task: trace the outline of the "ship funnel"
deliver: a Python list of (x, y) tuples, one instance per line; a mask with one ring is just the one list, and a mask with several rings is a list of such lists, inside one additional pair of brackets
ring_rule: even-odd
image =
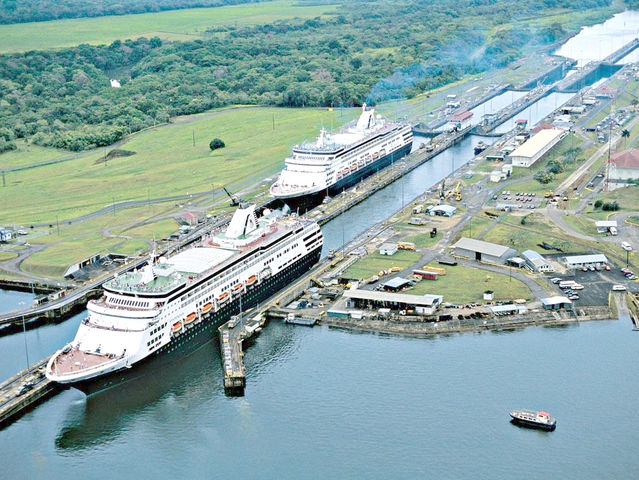
[(255, 214), (255, 205), (242, 204), (235, 212), (225, 233), (226, 238), (233, 238), (237, 239), (248, 234), (257, 229), (257, 220)]
[(362, 108), (362, 112), (357, 122), (356, 129), (359, 131), (363, 131), (367, 130), (371, 128), (375, 125), (375, 121), (374, 108), (368, 109), (368, 111), (365, 102)]

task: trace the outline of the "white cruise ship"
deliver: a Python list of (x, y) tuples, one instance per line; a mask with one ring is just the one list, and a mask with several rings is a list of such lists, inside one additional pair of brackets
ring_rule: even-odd
[(322, 129), (316, 142), (300, 144), (294, 147), (292, 156), (285, 159), (285, 167), (274, 184), (270, 188), (271, 195), (277, 199), (287, 200), (310, 196), (318, 197), (338, 193), (365, 177), (401, 158), (411, 151), (413, 137), (411, 125), (386, 122), (380, 115), (375, 115), (374, 109), (364, 105), (358, 121), (348, 125), (337, 133), (331, 134)]
[(76, 387), (88, 394), (113, 386), (133, 378), (139, 366), (154, 358), (168, 358), (176, 354), (185, 354), (210, 340), (216, 333), (217, 327), (244, 308), (249, 308), (266, 299), (305, 272), (319, 261), (323, 238), (320, 228), (315, 222), (284, 219), (270, 212), (258, 219), (253, 205), (240, 205), (226, 228), (206, 235), (199, 243), (168, 258), (151, 259), (142, 269), (119, 275), (103, 285), (104, 296), (87, 304), (88, 317), (82, 321), (73, 341), (54, 354), (47, 364), (46, 375), (51, 380)]

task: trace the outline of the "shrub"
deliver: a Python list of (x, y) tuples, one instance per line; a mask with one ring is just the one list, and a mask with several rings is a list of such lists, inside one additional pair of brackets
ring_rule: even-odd
[(213, 151), (217, 149), (226, 147), (225, 146), (225, 143), (220, 139), (219, 138), (215, 138), (210, 142), (209, 146), (212, 152)]
[(603, 204), (602, 200), (596, 200), (594, 204), (594, 208), (596, 209), (601, 208)]

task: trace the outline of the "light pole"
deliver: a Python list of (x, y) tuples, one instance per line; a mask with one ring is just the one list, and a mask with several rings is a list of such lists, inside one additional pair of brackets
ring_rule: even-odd
[[(28, 356), (28, 349), (27, 344), (26, 329), (25, 316), (23, 312), (22, 316), (23, 334), (25, 347), (25, 351), (27, 366), (27, 373), (30, 366)], [(21, 301), (19, 303), (20, 306), (22, 311), (24, 308), (25, 302)]]

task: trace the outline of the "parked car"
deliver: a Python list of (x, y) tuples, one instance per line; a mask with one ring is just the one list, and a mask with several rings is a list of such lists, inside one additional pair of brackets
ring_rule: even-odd
[(554, 277), (556, 278), (552, 278), (551, 281), (553, 284), (557, 284), (563, 280), (559, 277)]
[(567, 297), (571, 300), (579, 300), (579, 298), (580, 298), (578, 294), (574, 294)]
[(612, 290), (615, 291), (626, 291), (626, 286), (621, 284), (616, 284), (612, 286)]

